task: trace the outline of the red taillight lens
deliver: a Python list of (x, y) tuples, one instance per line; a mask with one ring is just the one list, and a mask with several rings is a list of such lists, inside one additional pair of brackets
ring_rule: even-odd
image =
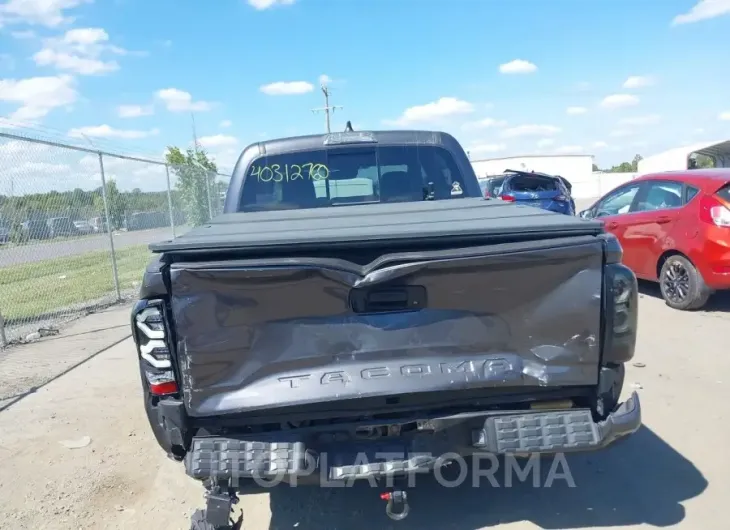
[(720, 227), (730, 227), (730, 208), (715, 197), (706, 195), (701, 198), (699, 217), (701, 221)]
[(178, 384), (174, 381), (168, 381), (166, 382), (160, 382), (154, 383), (150, 382), (149, 387), (151, 394), (159, 396), (174, 394), (178, 393)]
[(516, 200), (514, 196), (507, 194), (502, 194), (500, 198), (504, 201), (510, 202), (514, 202)]

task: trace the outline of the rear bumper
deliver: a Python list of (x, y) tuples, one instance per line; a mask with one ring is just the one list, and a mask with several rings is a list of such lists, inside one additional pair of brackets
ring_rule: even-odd
[(210, 478), (231, 480), (233, 486), (244, 486), (246, 482), (254, 482), (260, 486), (262, 480), (269, 484), (276, 480), (289, 482), (322, 484), (355, 479), (381, 478), (429, 471), (457, 457), (466, 457), (487, 453), (492, 455), (577, 452), (601, 449), (637, 431), (641, 425), (641, 409), (638, 395), (634, 392), (628, 400), (616, 408), (604, 421), (594, 422), (589, 409), (560, 410), (539, 412), (485, 413), (437, 418), (417, 422), (417, 429), (406, 434), (374, 440), (337, 440), (338, 433), (320, 433), (316, 436), (281, 433), (251, 437), (195, 437), (185, 461), (186, 471), (191, 477), (201, 480)]

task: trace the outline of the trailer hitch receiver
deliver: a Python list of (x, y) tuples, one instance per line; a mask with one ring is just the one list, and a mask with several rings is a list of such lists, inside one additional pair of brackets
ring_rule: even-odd
[(386, 513), (389, 518), (393, 520), (398, 521), (405, 519), (409, 513), (410, 508), (407, 499), (407, 492), (400, 490), (397, 490), (389, 492), (383, 493), (380, 496), (381, 499), (387, 501), (386, 509)]

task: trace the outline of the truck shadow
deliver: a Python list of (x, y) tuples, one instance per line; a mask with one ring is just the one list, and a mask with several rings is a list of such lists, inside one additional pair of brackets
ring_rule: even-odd
[[(703, 308), (695, 311), (699, 313), (730, 313), (730, 291), (716, 291), (710, 298), (707, 303)], [(641, 280), (638, 284), (639, 288), (639, 294), (662, 300), (662, 297), (658, 283)]]
[[(699, 470), (647, 427), (643, 427), (635, 435), (603, 451), (569, 456), (559, 466), (553, 457), (540, 460), (538, 488), (531, 474), (521, 481), (512, 467), (511, 488), (502, 465), (494, 475), (496, 482), (491, 483), (484, 475), (474, 488), (473, 473), (457, 487), (443, 487), (433, 476), (417, 476), (415, 488), (409, 489), (410, 516), (397, 523), (385, 517), (385, 503), (377, 497), (382, 490), (371, 488), (367, 482), (347, 488), (285, 487), (274, 488), (270, 493), (271, 522), (269, 530), (291, 529), (306, 530), (379, 528), (396, 530), (429, 529), (472, 530), (525, 520), (545, 529), (576, 529), (590, 527), (608, 527), (647, 524), (659, 527), (675, 525), (685, 518), (685, 510), (681, 503), (702, 493), (708, 484)], [(454, 467), (452, 472), (444, 470), (443, 478), (455, 481), (460, 472)], [(572, 477), (574, 488), (566, 477)], [(553, 481), (549, 480), (551, 466)]]

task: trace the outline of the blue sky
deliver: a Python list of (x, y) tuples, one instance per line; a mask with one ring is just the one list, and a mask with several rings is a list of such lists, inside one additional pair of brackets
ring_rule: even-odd
[(324, 105), (318, 83), (326, 75), (334, 104), (344, 106), (333, 114), (333, 129), (340, 130), (349, 118), (358, 129), (405, 127), (447, 130), (456, 136), (475, 159), (531, 153), (580, 152), (593, 154), (601, 167), (683, 144), (730, 136), (730, 72), (726, 66), (730, 39), (730, 0), (207, 0), (0, 0), (0, 112), (6, 128), (75, 136), (100, 147), (160, 157), (167, 145), (190, 145), (192, 110), (201, 142), (224, 168), (231, 166), (243, 146), (260, 138), (324, 131), (324, 116), (310, 110)]

